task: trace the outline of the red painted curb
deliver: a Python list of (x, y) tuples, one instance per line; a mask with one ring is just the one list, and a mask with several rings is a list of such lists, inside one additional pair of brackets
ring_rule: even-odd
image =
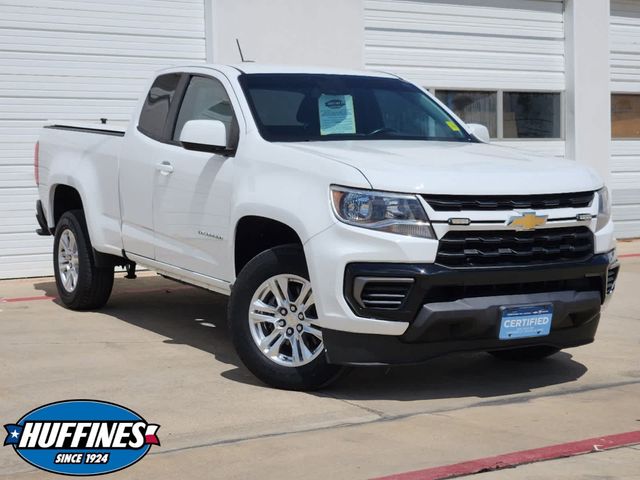
[(640, 253), (634, 253), (630, 254), (626, 254), (618, 255), (618, 258), (623, 258), (636, 257), (640, 257)]
[(624, 433), (588, 439), (529, 450), (521, 451), (454, 464), (382, 477), (375, 480), (439, 480), (514, 467), (519, 465), (578, 455), (631, 445), (640, 444), (640, 431), (633, 431)]
[(55, 298), (57, 297), (45, 296), (33, 296), (31, 297), (24, 297), (4, 298), (0, 298), (0, 303), (4, 303), (23, 302), (27, 301), (46, 300), (50, 300)]

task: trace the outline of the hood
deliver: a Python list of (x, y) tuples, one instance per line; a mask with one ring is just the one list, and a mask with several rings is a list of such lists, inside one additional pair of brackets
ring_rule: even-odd
[(290, 148), (350, 165), (362, 172), (374, 189), (410, 193), (453, 194), (529, 194), (562, 193), (595, 190), (602, 186), (603, 182), (593, 170), (576, 162), (542, 156), (513, 148), (479, 143), (384, 140), (359, 140), (355, 141), (336, 141), (281, 144)]

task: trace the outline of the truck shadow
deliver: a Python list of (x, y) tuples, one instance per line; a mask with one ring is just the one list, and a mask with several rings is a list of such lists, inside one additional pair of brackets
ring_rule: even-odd
[(354, 370), (328, 394), (334, 397), (353, 400), (376, 399), (384, 399), (402, 401), (471, 397), (490, 398), (529, 392), (536, 389), (575, 381), (587, 372), (587, 367), (573, 359), (571, 353), (561, 352), (549, 358), (536, 362), (511, 362), (498, 360), (486, 353), (453, 354), (433, 359), (422, 365), (399, 367), (373, 367)]
[[(498, 360), (485, 353), (466, 353), (437, 358), (421, 365), (400, 367), (372, 367), (352, 369), (332, 386), (316, 394), (348, 400), (369, 399), (384, 399), (402, 401), (471, 397), (490, 398), (529, 392), (534, 389), (576, 381), (588, 371), (568, 353), (562, 352), (545, 360), (537, 362), (507, 362)], [(226, 329), (226, 297), (190, 286), (183, 285), (155, 276), (144, 275), (134, 282), (120, 278), (116, 279), (112, 296), (108, 304), (100, 312), (167, 338), (164, 343), (186, 345), (213, 354), (216, 360), (230, 366), (222, 375), (229, 380), (264, 387), (242, 364), (235, 353)], [(55, 281), (48, 280), (34, 284), (36, 288), (51, 296), (56, 296)]]

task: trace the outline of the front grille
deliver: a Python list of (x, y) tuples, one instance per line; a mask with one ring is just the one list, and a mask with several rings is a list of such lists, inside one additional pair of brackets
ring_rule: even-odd
[(545, 229), (530, 231), (472, 231), (462, 230), (450, 231), (440, 240), (436, 263), (451, 267), (511, 266), (588, 260), (593, 254), (593, 233), (586, 227)]
[(496, 195), (465, 196), (443, 195), (423, 195), (423, 197), (433, 210), (438, 211), (475, 211), (529, 209), (580, 208), (589, 207), (594, 197), (594, 192), (580, 192), (578, 193), (567, 193), (555, 194), (500, 196)]
[(355, 297), (362, 307), (374, 309), (400, 309), (408, 296), (411, 286), (415, 280), (409, 278), (380, 278), (356, 277), (354, 284), (354, 291)]
[(619, 271), (619, 265), (609, 268), (607, 272), (607, 277), (606, 290), (607, 296), (614, 292), (617, 276)]

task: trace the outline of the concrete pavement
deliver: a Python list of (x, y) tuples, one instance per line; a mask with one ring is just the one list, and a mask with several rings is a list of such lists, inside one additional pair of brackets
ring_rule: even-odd
[(571, 480), (578, 479), (601, 480), (637, 480), (640, 476), (640, 447), (625, 447), (613, 450), (568, 458), (564, 458), (545, 462), (523, 465), (515, 469), (504, 470), (482, 474), (482, 480), (547, 480), (551, 477), (555, 480)]
[[(0, 422), (12, 422), (37, 405), (72, 398), (92, 398), (121, 403), (161, 426), (159, 434), (162, 444), (136, 465), (112, 476), (122, 478), (279, 478), (368, 478), (570, 441), (640, 429), (640, 257), (624, 258), (616, 295), (604, 314), (595, 344), (562, 352), (540, 363), (504, 363), (484, 354), (467, 354), (440, 358), (418, 367), (356, 369), (327, 391), (309, 394), (274, 390), (261, 385), (239, 362), (225, 333), (225, 298), (171, 282), (147, 272), (133, 282), (118, 277), (112, 300), (101, 312), (72, 312), (41, 296), (56, 296), (52, 278), (0, 282), (0, 297), (19, 300), (0, 303)], [(481, 475), (511, 475), (507, 478), (640, 478), (640, 450), (628, 448), (571, 459), (565, 459)], [(24, 463), (9, 447), (0, 448), (0, 475), (15, 478), (54, 478)], [(585, 461), (586, 470), (599, 476), (560, 476)]]

